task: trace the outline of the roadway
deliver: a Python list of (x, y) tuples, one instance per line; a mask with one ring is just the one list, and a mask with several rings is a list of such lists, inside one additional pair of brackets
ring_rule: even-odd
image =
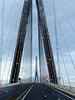
[[(66, 92), (53, 87), (49, 85), (47, 85), (43, 83), (36, 83), (34, 84), (29, 88), (22, 93), (24, 94), (20, 94), (16, 99), (10, 99), (13, 100), (75, 100), (75, 96), (67, 93)], [(22, 90), (26, 87), (30, 85), (30, 83), (26, 84), (28, 83), (23, 83), (25, 84), (21, 84), (14, 86), (10, 86), (3, 89), (3, 93), (1, 88), (0, 91), (0, 100), (7, 100), (11, 97), (12, 97), (17, 93)], [(57, 98), (61, 97), (60, 98), (60, 99)]]
[[(23, 97), (21, 100), (75, 100), (75, 96), (72, 95), (62, 91), (51, 86), (49, 86), (45, 84), (42, 83), (42, 84), (37, 83), (32, 86), (34, 87), (31, 87), (28, 91)], [(60, 98), (60, 99), (57, 98), (61, 97)]]
[(0, 100), (9, 100), (7, 99), (11, 97), (20, 91), (21, 90), (28, 86), (30, 83), (29, 84), (25, 83), (24, 84), (20, 84), (13, 86), (6, 87), (2, 89), (1, 87), (0, 90)]

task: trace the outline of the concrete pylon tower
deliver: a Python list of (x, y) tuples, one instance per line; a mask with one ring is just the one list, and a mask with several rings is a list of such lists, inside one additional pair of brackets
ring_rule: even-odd
[(23, 10), (22, 11), (20, 23), (18, 34), (16, 46), (13, 60), (12, 68), (10, 78), (10, 83), (17, 83), (18, 81), (20, 68), (22, 57), (24, 45), (26, 34), (27, 26), (28, 22), (28, 18), (31, 10), (32, 10), (32, 0), (26, 0), (28, 1), (24, 0)]
[(39, 82), (38, 77), (37, 66), (37, 55), (36, 57), (36, 69), (35, 78), (34, 82), (36, 82), (36, 78), (38, 83)]

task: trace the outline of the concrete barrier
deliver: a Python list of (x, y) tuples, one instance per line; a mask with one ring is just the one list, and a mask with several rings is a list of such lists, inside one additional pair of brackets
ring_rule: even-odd
[(51, 83), (44, 83), (46, 84), (54, 87), (66, 92), (75, 96), (75, 88), (63, 86)]

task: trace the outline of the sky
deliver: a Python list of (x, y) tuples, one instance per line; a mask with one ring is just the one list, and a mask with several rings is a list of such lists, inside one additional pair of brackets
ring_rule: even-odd
[[(58, 39), (58, 43), (60, 48), (61, 48), (63, 56), (67, 70), (72, 86), (75, 86), (75, 69), (73, 67), (71, 59), (70, 59), (68, 51), (65, 44), (65, 40), (73, 61), (75, 67), (75, 26), (74, 28), (75, 24), (75, 1), (73, 0), (55, 0), (55, 4), (56, 20), (57, 31)], [(4, 12), (4, 19), (3, 38), (3, 52), (2, 56), (3, 58), (2, 63), (1, 73), (2, 75), (4, 69), (4, 80), (8, 79), (7, 78), (7, 73), (9, 69), (9, 73), (10, 75), (13, 59), (14, 54), (17, 38), (19, 26), (21, 15), (22, 10), (23, 6), (24, 0), (5, 0), (4, 7), (5, 7)], [(56, 67), (57, 73), (58, 74), (57, 58), (56, 49), (55, 35), (54, 22), (54, 14), (53, 10), (54, 4), (54, 0), (43, 0), (44, 7), (47, 23), (48, 28), (51, 42), (52, 46), (53, 53)], [(37, 10), (35, 2), (35, 0), (33, 0), (33, 62), (33, 78), (35, 74), (35, 57), (39, 55), (38, 50), (38, 28), (37, 14)], [(69, 84), (67, 83), (69, 82), (65, 81), (67, 78), (65, 70), (62, 59), (61, 54), (59, 49), (59, 56), (60, 70), (61, 68), (63, 78), (64, 78), (65, 84)], [(0, 40), (1, 40), (2, 24), (2, 9), (3, 3), (2, 5), (3, 0), (1, 0), (0, 3)], [(25, 72), (22, 72), (21, 75), (24, 76)], [(39, 69), (39, 62), (38, 63), (38, 71)], [(63, 35), (64, 34), (65, 39), (64, 41)], [(62, 30), (63, 32), (60, 31)], [(0, 55), (1, 57), (1, 53)], [(39, 61), (39, 57), (38, 60)], [(1, 44), (0, 45), (1, 47)], [(1, 43), (1, 41), (0, 42)]]
[[(74, 63), (75, 57), (75, 43), (74, 45), (75, 41), (75, 33), (74, 29), (75, 31), (74, 25), (75, 27), (75, 21), (74, 23), (75, 18), (74, 15), (75, 17), (74, 9), (75, 11), (74, 5), (75, 1), (74, 0), (70, 1), (72, 0), (62, 0), (64, 1), (59, 0), (55, 0), (55, 4), (56, 20), (57, 29), (58, 41), (59, 47), (61, 48), (63, 55), (64, 59), (68, 74), (71, 80), (72, 76), (75, 81), (74, 77), (75, 79), (75, 71), (72, 64), (71, 60), (69, 56), (69, 54), (64, 41), (66, 41), (66, 43), (70, 53), (73, 60), (74, 65), (75, 65), (75, 61)], [(50, 35), (50, 37), (52, 44), (54, 54), (55, 58), (55, 62), (57, 66), (56, 57), (57, 59), (56, 53), (56, 49), (55, 36), (54, 23), (54, 19), (53, 15), (54, 17), (53, 10), (54, 4), (54, 0), (44, 0), (45, 14), (46, 12), (47, 23)], [(62, 58), (60, 54), (60, 51), (59, 53), (59, 57), (61, 70), (64, 77), (66, 76), (65, 70), (63, 65)], [(63, 39), (63, 35), (64, 33), (65, 40)], [(62, 28), (63, 33), (62, 35), (61, 30)], [(58, 67), (56, 67), (57, 69), (58, 72)], [(59, 22), (61, 24), (59, 25)], [(62, 27), (58, 27), (60, 26), (61, 26)]]

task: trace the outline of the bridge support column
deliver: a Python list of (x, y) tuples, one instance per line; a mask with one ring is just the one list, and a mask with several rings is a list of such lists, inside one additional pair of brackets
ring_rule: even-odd
[(23, 50), (26, 33), (26, 29), (27, 27), (29, 12), (30, 14), (31, 4), (32, 0), (27, 0), (23, 2), (25, 3), (24, 4), (22, 12), (20, 24), (19, 29), (17, 41), (15, 52), (13, 62), (11, 73), (10, 79), (10, 83), (14, 83), (13, 82), (15, 83), (18, 82), (18, 79), (20, 67), (21, 61)]
[(36, 69), (35, 78), (34, 82), (36, 82), (36, 78), (38, 83), (39, 82), (38, 77), (37, 66), (37, 55), (36, 57)]
[(36, 0), (37, 9), (38, 13), (38, 22), (40, 30), (39, 28), (40, 31), (41, 29), (41, 33), (43, 40), (43, 41), (45, 52), (47, 64), (49, 73), (50, 80), (52, 80), (53, 79), (55, 84), (58, 84), (56, 71), (54, 61), (52, 50), (51, 45), (49, 34), (47, 25), (46, 18), (44, 10), (43, 1), (41, 0)]

